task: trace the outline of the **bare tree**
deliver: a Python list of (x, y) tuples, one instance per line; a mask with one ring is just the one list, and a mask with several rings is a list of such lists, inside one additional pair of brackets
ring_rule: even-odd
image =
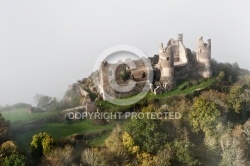
[(245, 149), (242, 144), (241, 139), (237, 138), (238, 137), (233, 137), (229, 134), (225, 134), (220, 140), (220, 144), (222, 152), (221, 155), (222, 155), (222, 159), (220, 163), (220, 166), (246, 166), (247, 164)]
[(102, 156), (98, 153), (97, 149), (94, 149), (89, 148), (85, 149), (82, 153), (81, 158), (83, 163), (86, 164), (93, 166), (104, 166), (105, 164), (103, 156)]
[(73, 150), (72, 146), (68, 145), (67, 145), (63, 148), (57, 148), (50, 152), (51, 153), (45, 154), (44, 160), (44, 164), (47, 165), (59, 166), (64, 165), (64, 166), (71, 165), (71, 163), (73, 159)]

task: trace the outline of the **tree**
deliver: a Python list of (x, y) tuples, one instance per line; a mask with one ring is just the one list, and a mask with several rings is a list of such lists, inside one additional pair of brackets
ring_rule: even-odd
[(3, 143), (0, 147), (0, 158), (4, 158), (11, 155), (12, 154), (18, 153), (18, 148), (15, 142), (11, 141), (7, 141)]
[(21, 154), (20, 153), (17, 146), (15, 142), (11, 141), (7, 141), (3, 143), (0, 148), (0, 162), (1, 166), (24, 166), (25, 164), (25, 157)]
[(36, 94), (34, 98), (35, 102), (37, 105), (37, 107), (43, 110), (50, 110), (56, 107), (57, 102), (56, 98), (52, 98), (52, 97), (40, 94)]
[(191, 166), (198, 165), (198, 160), (195, 159), (191, 153), (191, 151), (190, 149), (193, 145), (189, 142), (183, 141), (179, 141), (175, 140), (173, 143), (172, 147), (173, 147), (174, 158), (173, 161), (173, 165), (182, 165)]
[(242, 109), (242, 98), (240, 97), (243, 92), (243, 88), (240, 86), (235, 86), (231, 87), (228, 99), (229, 103), (231, 104), (233, 109), (234, 109), (236, 113), (240, 113), (240, 112)]
[(220, 71), (219, 76), (218, 77), (223, 81), (225, 78), (225, 72), (224, 71)]
[[(129, 155), (126, 149), (124, 148), (123, 143), (123, 136), (124, 132), (121, 126), (119, 125), (117, 125), (113, 130), (109, 136), (105, 141), (105, 146), (107, 147), (107, 151), (109, 152), (104, 152), (104, 154), (106, 157), (108, 163), (113, 164), (124, 165), (129, 162)], [(115, 159), (115, 163), (114, 161)]]
[(222, 154), (222, 159), (219, 165), (222, 166), (246, 166), (247, 164), (247, 158), (245, 153), (244, 146), (245, 146), (240, 139), (236, 137), (232, 137), (230, 134), (226, 133), (221, 137), (220, 141), (220, 145), (222, 150), (221, 156)]
[(170, 161), (172, 156), (171, 152), (171, 148), (169, 144), (167, 144), (166, 148), (162, 150), (159, 151), (155, 157), (154, 155), (154, 159), (155, 165), (160, 166), (169, 166), (171, 165)]
[(243, 131), (246, 137), (246, 141), (247, 141), (249, 145), (250, 143), (250, 119), (248, 119), (243, 126)]
[(32, 138), (31, 147), (32, 153), (40, 157), (41, 156), (50, 152), (55, 146), (55, 142), (52, 136), (44, 132), (45, 133), (40, 133), (33, 136)]
[(196, 98), (194, 102), (193, 107), (189, 115), (189, 118), (190, 122), (196, 132), (197, 131), (201, 130), (204, 132), (210, 132), (211, 127), (214, 127), (213, 122), (214, 124), (215, 119), (220, 115), (220, 111), (218, 110), (216, 105), (213, 103), (215, 102), (207, 101), (203, 98)]
[(17, 154), (12, 154), (12, 155), (5, 157), (4, 162), (3, 161), (2, 166), (25, 166), (25, 157), (23, 155)]
[(0, 112), (0, 144), (6, 140), (8, 139), (8, 131), (10, 124), (10, 122), (6, 120), (5, 119)]
[(95, 166), (104, 166), (105, 164), (104, 157), (98, 153), (97, 149), (88, 149), (90, 148), (86, 149), (82, 152), (81, 156), (82, 162), (88, 165)]
[(137, 156), (136, 156), (139, 162), (138, 165), (143, 166), (154, 166), (155, 164), (153, 159), (153, 155), (150, 154), (145, 152), (141, 152), (143, 153), (137, 154)]
[(112, 152), (119, 153), (123, 151), (124, 150), (123, 148), (122, 139), (123, 131), (121, 127), (121, 125), (120, 127), (119, 125), (115, 127), (109, 136), (105, 141), (105, 144), (108, 149)]
[(134, 142), (134, 139), (128, 134), (130, 133), (124, 132), (122, 137), (122, 141), (123, 145), (129, 152), (134, 153), (138, 153), (139, 151), (139, 146), (136, 146)]
[(63, 148), (56, 148), (51, 151), (50, 152), (45, 154), (45, 159), (44, 164), (47, 165), (70, 165), (72, 163), (73, 155), (73, 150), (72, 146), (68, 145), (67, 145)]
[(154, 119), (149, 119), (143, 118), (145, 119), (132, 119), (125, 124), (124, 127), (125, 131), (127, 131), (129, 135), (133, 138), (134, 142), (135, 145), (139, 146), (141, 150), (148, 153), (152, 153), (152, 154), (156, 153), (165, 142), (167, 137), (165, 133), (161, 131), (163, 131), (161, 127), (161, 123), (160, 120)]
[(229, 108), (227, 99), (228, 99), (227, 94), (223, 93), (210, 89), (210, 90), (202, 92), (200, 96), (201, 97), (208, 101), (214, 102), (219, 108), (225, 112), (227, 112)]

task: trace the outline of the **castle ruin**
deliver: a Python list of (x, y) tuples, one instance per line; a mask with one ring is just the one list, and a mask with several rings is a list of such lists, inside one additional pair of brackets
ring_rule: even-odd
[[(87, 86), (88, 89), (95, 89), (94, 93), (101, 95), (104, 100), (108, 100), (107, 96), (112, 96), (112, 98), (122, 98), (128, 96), (132, 96), (142, 92), (145, 86), (148, 85), (148, 90), (150, 90), (156, 94), (169, 91), (176, 87), (177, 83), (177, 80), (186, 79), (197, 79), (201, 77), (206, 78), (212, 78), (211, 59), (211, 40), (207, 39), (207, 43), (203, 41), (203, 37), (200, 37), (197, 42), (195, 50), (192, 51), (183, 44), (183, 34), (178, 34), (177, 39), (170, 39), (165, 46), (161, 43), (159, 48), (159, 52), (153, 56), (148, 58), (143, 57), (138, 60), (125, 59), (125, 61), (119, 60), (116, 64), (105, 61), (101, 63), (99, 70), (93, 72), (89, 78), (91, 85)], [(153, 76), (151, 82), (147, 79), (148, 74)], [(112, 81), (116, 83), (114, 87)]]
[(204, 42), (202, 36), (198, 39), (195, 51), (192, 52), (184, 46), (183, 41), (183, 34), (179, 34), (176, 40), (172, 39), (169, 40), (165, 48), (162, 42), (159, 49), (159, 54), (152, 58), (152, 64), (157, 72), (155, 72), (155, 76), (156, 76), (154, 81), (160, 81), (163, 85), (163, 89), (173, 89), (176, 85), (176, 80), (181, 79), (185, 79), (189, 76), (199, 75), (205, 78), (211, 78), (212, 74), (211, 63), (211, 41), (209, 38), (207, 43)]

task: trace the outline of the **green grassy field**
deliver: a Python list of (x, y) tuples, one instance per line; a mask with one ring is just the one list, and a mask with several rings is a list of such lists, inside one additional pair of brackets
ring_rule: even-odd
[(10, 121), (12, 126), (19, 125), (23, 123), (25, 123), (29, 121), (33, 120), (50, 116), (54, 115), (59, 113), (59, 111), (47, 111), (31, 113), (28, 110), (28, 108), (23, 108), (19, 109), (5, 111), (2, 111), (1, 113), (5, 119), (9, 120)]
[[(112, 130), (115, 125), (116, 124), (97, 125), (91, 124), (93, 123), (89, 120), (83, 120), (85, 121), (76, 122), (71, 124), (64, 122), (66, 123), (50, 123), (40, 127), (40, 128), (33, 130), (28, 131), (24, 133), (16, 134), (14, 135), (14, 139), (18, 144), (22, 150), (27, 151), (30, 146), (30, 144), (33, 135), (42, 132), (46, 132), (52, 135), (53, 138), (57, 140), (57, 139), (69, 136), (77, 133), (81, 134), (85, 133), (96, 132), (106, 129), (108, 130)], [(93, 143), (95, 144), (97, 145), (104, 141), (102, 140), (95, 140), (98, 141)]]
[[(21, 133), (12, 133), (13, 137), (13, 139), (17, 142), (21, 149), (21, 150), (26, 151), (29, 149), (31, 140), (33, 135), (42, 132), (46, 132), (52, 135), (56, 140), (65, 137), (78, 133), (81, 134), (85, 133), (96, 132), (106, 129), (111, 131), (115, 125), (116, 124), (98, 125), (94, 125), (90, 120), (86, 120), (84, 121), (76, 122), (71, 124), (66, 122), (63, 122), (49, 123), (36, 129)], [(27, 108), (20, 108), (22, 109), (18, 109), (6, 111), (2, 111), (1, 113), (5, 119), (9, 120), (11, 123), (11, 127), (16, 128), (14, 127), (20, 125), (23, 123), (34, 120), (51, 116), (60, 113), (60, 111), (45, 112), (33, 113), (29, 113)], [(99, 138), (92, 140), (92, 144), (95, 146), (101, 145), (109, 134), (105, 134)]]

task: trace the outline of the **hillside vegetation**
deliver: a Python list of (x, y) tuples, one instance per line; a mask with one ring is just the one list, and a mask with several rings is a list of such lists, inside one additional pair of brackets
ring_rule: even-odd
[[(0, 163), (14, 158), (22, 163), (24, 162), (29, 165), (70, 165), (75, 164), (101, 166), (119, 165), (126, 166), (164, 166), (177, 165), (194, 166), (198, 165), (207, 166), (223, 166), (227, 165), (234, 166), (250, 166), (250, 71), (240, 68), (237, 64), (221, 63), (213, 61), (214, 76), (210, 79), (196, 80), (192, 78), (180, 81), (177, 87), (171, 91), (156, 96), (149, 92), (144, 99), (135, 104), (128, 106), (116, 106), (104, 101), (95, 101), (98, 107), (100, 112), (136, 112), (145, 115), (149, 112), (153, 113), (178, 112), (183, 116), (179, 119), (161, 118), (148, 119), (146, 115), (142, 118), (131, 118), (118, 120), (106, 121), (85, 120), (48, 122), (38, 128), (21, 133), (17, 133), (13, 138), (8, 131), (11, 124), (5, 119), (9, 119), (14, 124), (21, 120), (16, 117), (11, 117), (7, 112), (1, 112), (0, 116), (1, 128), (1, 146), (0, 150), (2, 157), (0, 155)], [(73, 96), (71, 102), (63, 100), (57, 103), (56, 110), (50, 110), (51, 114), (68, 107), (76, 105), (79, 100), (77, 92), (66, 92)], [(36, 119), (38, 115), (30, 115), (34, 117), (28, 117), (28, 112), (23, 109), (18, 109), (23, 116), (21, 114), (19, 118), (27, 120)], [(21, 152), (17, 147), (16, 143), (5, 142), (10, 141), (14, 138), (21, 148)], [(7, 146), (13, 148), (6, 154), (4, 150)], [(46, 110), (40, 114), (46, 118)], [(88, 84), (85, 78), (84, 84)], [(28, 157), (24, 160), (24, 154)], [(84, 82), (79, 82), (80, 86)]]

